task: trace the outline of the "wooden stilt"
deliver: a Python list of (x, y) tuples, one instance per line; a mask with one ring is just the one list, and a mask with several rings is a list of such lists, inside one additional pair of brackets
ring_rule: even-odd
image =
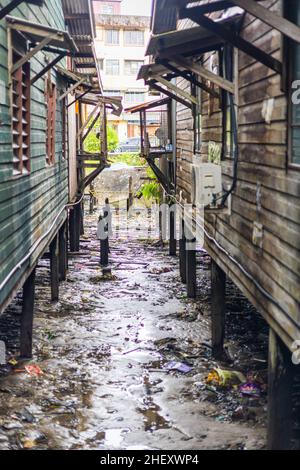
[(197, 294), (197, 286), (196, 263), (196, 240), (187, 241), (186, 248), (187, 248), (186, 253), (186, 272), (187, 290), (187, 294), (188, 298), (196, 298)]
[(108, 266), (109, 262), (109, 241), (107, 237), (106, 239), (102, 240), (100, 240), (100, 263), (102, 267), (104, 267)]
[[(80, 211), (79, 215), (80, 219), (80, 228), (79, 241), (79, 245), (80, 243), (80, 235), (84, 235), (84, 204), (83, 202), (79, 205), (80, 207)], [(79, 249), (78, 250), (79, 252)]]
[(59, 257), (58, 240), (58, 236), (56, 235), (54, 239), (50, 245), (50, 266), (51, 288), (51, 297), (52, 301), (58, 301), (59, 299)]
[(59, 280), (61, 281), (65, 281), (66, 279), (67, 267), (67, 234), (66, 225), (65, 223), (61, 229), (60, 228), (59, 235)]
[(185, 225), (183, 220), (181, 221), (182, 227), (182, 232), (179, 243), (179, 254), (180, 270), (180, 274), (182, 282), (185, 284), (187, 280), (186, 277), (186, 246), (185, 229)]
[(212, 325), (212, 353), (215, 358), (224, 358), (224, 351), (225, 325), (226, 297), (226, 275), (222, 269), (212, 260), (211, 274), (211, 278), (212, 300), (211, 307), (212, 319), (211, 317)]
[(33, 323), (34, 309), (35, 287), (35, 276), (36, 272), (34, 268), (34, 270), (31, 274), (27, 279), (23, 287), (23, 299), (22, 312), (21, 323), (20, 346), (20, 354), (22, 358), (26, 358), (30, 359), (32, 356), (32, 343)]
[(169, 252), (170, 256), (176, 256), (177, 250), (176, 231), (176, 218), (175, 214), (173, 210), (170, 210), (170, 235)]
[(128, 213), (131, 207), (132, 207), (134, 198), (133, 195), (133, 179), (131, 176), (129, 179), (129, 190), (127, 202), (127, 211)]
[(71, 252), (75, 252), (77, 251), (76, 234), (76, 212), (74, 207), (73, 209), (71, 209), (69, 216), (69, 240), (70, 250)]
[(269, 381), (268, 412), (268, 449), (273, 450), (287, 450), (291, 448), (291, 442), (293, 430), (293, 414), (292, 393), (294, 372), (296, 368), (292, 362), (292, 354), (272, 329), (270, 329), (269, 342), (269, 369), (268, 367)]

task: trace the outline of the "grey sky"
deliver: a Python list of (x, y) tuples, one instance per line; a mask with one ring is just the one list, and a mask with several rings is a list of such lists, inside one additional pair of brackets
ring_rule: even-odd
[(150, 16), (152, 0), (123, 0), (121, 6), (122, 10), (121, 12), (122, 14), (131, 15), (141, 15)]

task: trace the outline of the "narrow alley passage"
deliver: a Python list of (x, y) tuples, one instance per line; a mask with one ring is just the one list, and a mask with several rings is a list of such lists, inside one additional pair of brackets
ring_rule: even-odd
[[(158, 245), (157, 239), (141, 239), (134, 216), (131, 221), (130, 236), (122, 239), (122, 226), (111, 241), (111, 254), (112, 274), (103, 275), (99, 267), (99, 243), (96, 237), (97, 214), (85, 217), (86, 232), (81, 241), (81, 253), (70, 255), (68, 280), (60, 286), (60, 302), (50, 303), (49, 272), (48, 260), (41, 260), (37, 272), (36, 310), (34, 323), (34, 355), (32, 361), (23, 363), (13, 359), (18, 349), (16, 342), (20, 311), (20, 302), (13, 303), (5, 317), (1, 318), (1, 333), (9, 347), (10, 363), (1, 369), (0, 396), (0, 449), (185, 449), (259, 449), (265, 446), (265, 412), (266, 398), (263, 386), (267, 366), (265, 359), (266, 334), (261, 319), (237, 292), (228, 296), (229, 339), (227, 347), (232, 357), (238, 352), (238, 364), (230, 365), (246, 375), (252, 370), (259, 376), (262, 384), (260, 397), (242, 397), (238, 387), (219, 388), (208, 384), (207, 378), (213, 368), (223, 366), (211, 359), (210, 340), (210, 258), (204, 253), (199, 253), (198, 266), (199, 297), (196, 302), (188, 300), (178, 272), (178, 258), (168, 256), (167, 250)], [(171, 360), (185, 365), (185, 370), (169, 371)], [(244, 318), (236, 323), (237, 315), (242, 312)], [(38, 366), (30, 369), (28, 365)]]

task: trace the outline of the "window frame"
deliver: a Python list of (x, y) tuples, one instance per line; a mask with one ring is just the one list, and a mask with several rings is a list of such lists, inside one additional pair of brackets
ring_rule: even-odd
[[(115, 76), (120, 76), (120, 60), (118, 59), (106, 59), (105, 64), (105, 73), (106, 75)], [(108, 72), (108, 64), (112, 62), (114, 62), (118, 63), (118, 73), (114, 73)]]
[[(125, 59), (124, 64), (124, 75), (129, 76), (136, 76), (141, 66), (144, 65), (144, 61), (142, 60), (129, 59)], [(127, 73), (127, 65), (130, 63), (135, 63), (139, 64), (136, 71), (132, 73)]]
[[(109, 28), (105, 29), (105, 34), (104, 32), (105, 40), (105, 45), (112, 46), (119, 46), (120, 44), (120, 30), (115, 28), (113, 28), (107, 29)], [(113, 38), (113, 33), (117, 33), (117, 42), (112, 42), (108, 41), (108, 34), (111, 33), (112, 33), (112, 40)]]
[[(199, 105), (193, 104), (193, 122), (194, 144), (194, 155), (200, 156), (202, 147), (202, 95), (201, 88), (195, 84), (191, 83), (191, 92), (192, 96), (196, 97)], [(194, 77), (197, 81), (201, 81), (201, 77), (200, 77), (194, 73)]]
[(47, 78), (45, 81), (45, 102), (47, 107), (46, 114), (46, 163), (48, 167), (54, 166), (56, 162), (56, 122), (57, 100), (57, 88), (55, 83), (51, 79)]
[[(230, 97), (230, 92), (222, 89), (222, 148), (221, 161), (227, 160), (232, 160), (234, 153), (234, 139), (233, 124), (234, 117), (233, 113), (236, 112), (231, 108)], [(235, 58), (234, 47), (227, 43), (220, 54), (219, 63), (220, 61), (220, 68), (221, 76), (234, 83), (235, 65)], [(229, 69), (230, 70), (226, 69), (226, 65), (229, 61)], [(228, 134), (230, 141), (228, 145)]]
[[(143, 47), (145, 44), (145, 32), (144, 30), (134, 29), (127, 29), (129, 30), (124, 30), (124, 46), (130, 46)], [(128, 33), (141, 33), (142, 35), (142, 41), (140, 44), (138, 41), (132, 42), (126, 40), (126, 37)]]
[[(293, 124), (293, 114), (294, 106), (300, 106), (292, 102), (292, 96), (294, 92), (291, 85), (295, 79), (294, 76), (295, 71), (293, 67), (294, 62), (293, 60), (294, 48), (299, 48), (299, 54), (300, 52), (300, 45), (285, 36), (283, 39), (283, 55), (285, 63), (286, 76), (285, 78), (286, 82), (283, 84), (286, 89), (287, 99), (288, 100), (287, 107), (287, 159), (286, 163), (287, 169), (292, 169), (300, 171), (300, 161), (296, 164), (293, 160), (293, 129), (296, 127), (300, 129), (300, 124)], [(292, 13), (292, 8), (296, 5), (289, 0), (286, 0), (284, 4), (284, 16), (295, 23), (295, 19)], [(300, 78), (300, 68), (299, 70), (299, 80)], [(300, 6), (298, 3), (298, 7), (300, 11)]]

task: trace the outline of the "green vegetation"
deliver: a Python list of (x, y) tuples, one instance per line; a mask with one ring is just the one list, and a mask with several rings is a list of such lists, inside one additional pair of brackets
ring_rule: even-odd
[[(84, 146), (84, 151), (91, 153), (100, 153), (101, 150), (100, 141), (97, 135), (99, 132), (100, 124), (100, 120), (98, 120), (94, 127), (85, 141)], [(108, 145), (108, 152), (112, 152), (116, 150), (119, 144), (117, 132), (111, 127), (109, 125), (107, 129)]]
[(145, 159), (140, 157), (139, 153), (125, 153), (117, 154), (113, 155), (109, 155), (108, 160), (112, 163), (124, 163), (128, 165), (129, 166), (135, 166), (142, 167), (146, 165), (146, 163)]
[(150, 201), (153, 200), (159, 203), (161, 200), (161, 188), (159, 183), (155, 175), (150, 167), (148, 167), (147, 170), (147, 177), (151, 179), (152, 180), (148, 182), (143, 184), (138, 194), (138, 196), (142, 196), (146, 201)]

